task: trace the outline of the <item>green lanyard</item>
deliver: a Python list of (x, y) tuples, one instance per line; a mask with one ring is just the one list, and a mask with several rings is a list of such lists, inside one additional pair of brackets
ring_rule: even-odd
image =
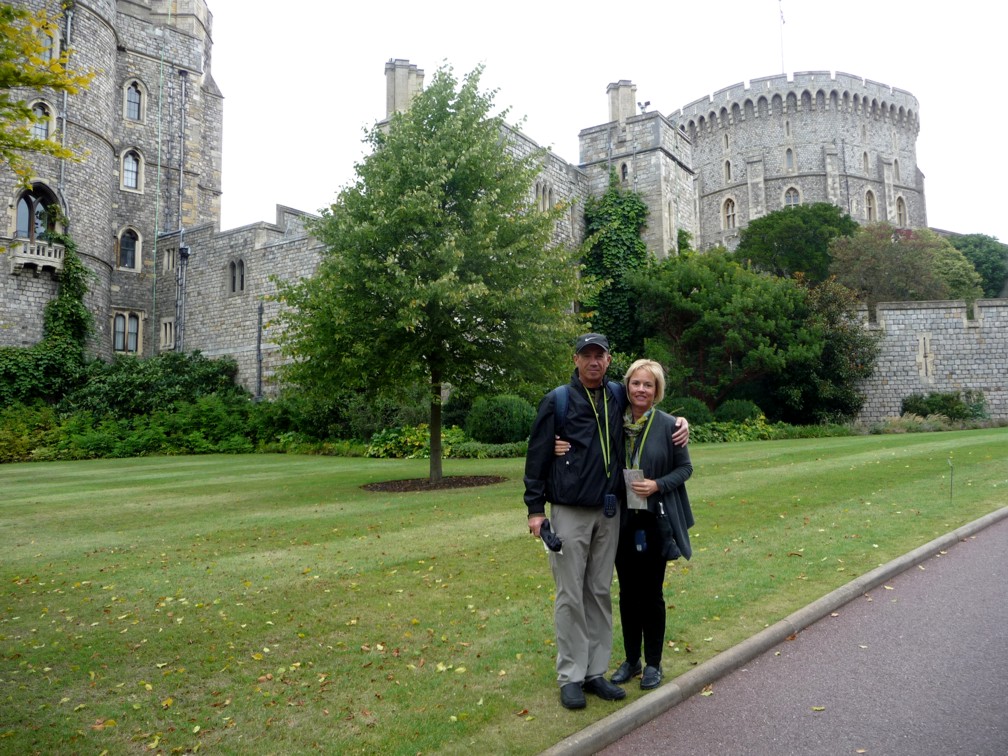
[(602, 449), (602, 455), (606, 468), (606, 475), (608, 479), (611, 474), (610, 466), (611, 454), (611, 445), (609, 429), (607, 396), (603, 385), (603, 395), (605, 415), (606, 420), (605, 427), (605, 432), (606, 440), (604, 445), (602, 441), (602, 425), (593, 399), (591, 393), (587, 388), (583, 386), (592, 406), (600, 436), (600, 445)]
[(636, 450), (636, 465), (632, 463), (631, 449), (631, 445), (627, 444), (626, 455), (626, 468), (639, 467), (640, 461), (647, 436), (654, 418), (655, 413), (654, 408), (649, 410), (650, 414), (649, 418)]

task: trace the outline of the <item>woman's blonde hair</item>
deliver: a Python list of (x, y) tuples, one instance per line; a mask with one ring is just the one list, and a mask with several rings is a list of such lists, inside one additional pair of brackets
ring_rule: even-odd
[(664, 397), (665, 387), (665, 375), (662, 366), (656, 361), (642, 358), (637, 360), (631, 364), (624, 377), (624, 385), (629, 390), (629, 381), (632, 375), (639, 370), (643, 369), (648, 371), (654, 379), (656, 388), (654, 403), (655, 406), (661, 402)]

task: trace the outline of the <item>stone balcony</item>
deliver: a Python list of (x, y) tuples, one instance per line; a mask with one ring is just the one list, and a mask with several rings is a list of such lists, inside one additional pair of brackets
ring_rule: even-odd
[(63, 271), (63, 262), (65, 250), (63, 245), (40, 241), (33, 241), (21, 238), (13, 239), (0, 239), (0, 246), (5, 247), (5, 253), (10, 261), (10, 273), (18, 276), (26, 267), (30, 267), (36, 276), (42, 271), (48, 269), (57, 276)]

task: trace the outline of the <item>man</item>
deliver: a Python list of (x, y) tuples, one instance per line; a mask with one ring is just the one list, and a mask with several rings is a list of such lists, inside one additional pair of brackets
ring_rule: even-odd
[[(610, 593), (619, 534), (619, 511), (614, 498), (624, 498), (622, 477), (624, 392), (615, 393), (605, 379), (611, 360), (608, 340), (603, 334), (589, 333), (577, 338), (574, 357), (575, 370), (567, 389), (563, 438), (570, 442), (570, 449), (560, 457), (554, 453), (557, 392), (549, 392), (540, 403), (530, 436), (524, 478), (529, 530), (538, 538), (545, 518), (545, 502), (550, 501), (550, 528), (562, 541), (562, 550), (548, 555), (556, 587), (554, 614), (557, 648), (557, 671), (562, 706), (576, 710), (586, 706), (585, 691), (608, 701), (625, 698), (625, 690), (606, 680), (612, 647), (612, 606)], [(673, 439), (680, 446), (688, 440), (688, 424), (680, 417)], [(607, 507), (606, 496), (614, 497)]]

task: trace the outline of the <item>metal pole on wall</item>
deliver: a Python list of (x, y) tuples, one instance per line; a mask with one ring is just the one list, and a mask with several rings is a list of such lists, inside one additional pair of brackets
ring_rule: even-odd
[(179, 266), (177, 282), (176, 321), (176, 352), (184, 352), (185, 321), (186, 311), (186, 277), (190, 248), (184, 245), (179, 247)]
[(264, 306), (261, 300), (258, 305), (258, 320), (256, 348), (257, 354), (257, 367), (256, 400), (262, 399), (262, 376), (263, 366), (262, 343), (262, 331)]

